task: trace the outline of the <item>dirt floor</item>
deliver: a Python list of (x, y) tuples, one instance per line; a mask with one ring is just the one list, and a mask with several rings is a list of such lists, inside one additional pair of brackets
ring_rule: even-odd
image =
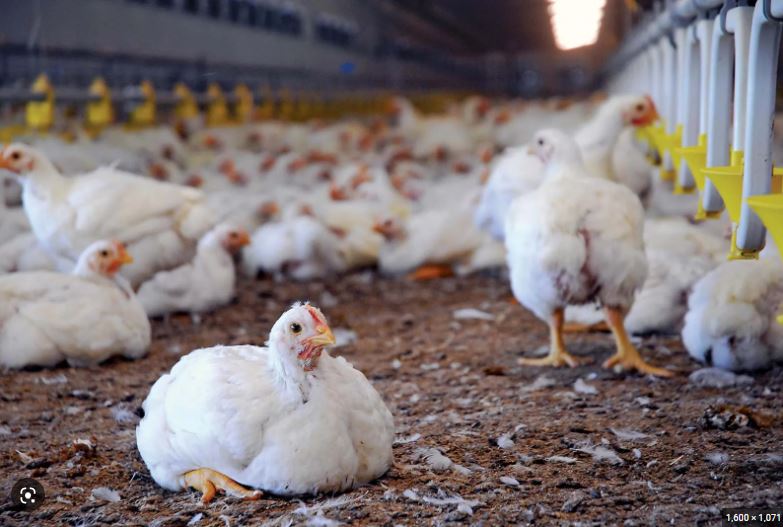
[[(0, 526), (121, 525), (159, 526), (320, 525), (542, 525), (718, 525), (720, 508), (735, 506), (769, 507), (783, 504), (783, 429), (779, 417), (783, 374), (780, 368), (754, 377), (752, 384), (718, 389), (700, 386), (687, 377), (695, 368), (674, 336), (643, 339), (642, 354), (681, 373), (674, 380), (661, 380), (606, 371), (599, 364), (614, 350), (609, 334), (568, 334), (570, 350), (595, 359), (594, 365), (570, 369), (539, 369), (517, 366), (516, 357), (540, 352), (549, 337), (545, 326), (511, 300), (506, 280), (495, 276), (445, 279), (424, 283), (379, 278), (368, 271), (327, 283), (277, 284), (270, 280), (240, 282), (240, 301), (196, 322), (185, 315), (154, 323), (151, 355), (138, 362), (116, 360), (92, 370), (63, 368), (0, 374), (0, 479), (6, 496), (17, 478), (34, 477), (44, 485), (48, 499), (34, 512), (15, 510), (7, 499), (0, 508)], [(203, 507), (196, 492), (170, 493), (153, 483), (136, 449), (134, 432), (141, 405), (152, 383), (190, 349), (221, 343), (263, 343), (273, 322), (286, 306), (298, 299), (310, 299), (323, 308), (333, 327), (354, 330), (359, 339), (332, 352), (346, 357), (369, 378), (384, 397), (396, 420), (395, 466), (382, 480), (340, 496), (290, 500), (267, 497), (253, 503), (220, 497)], [(492, 314), (495, 320), (455, 319), (454, 310), (473, 307)]]

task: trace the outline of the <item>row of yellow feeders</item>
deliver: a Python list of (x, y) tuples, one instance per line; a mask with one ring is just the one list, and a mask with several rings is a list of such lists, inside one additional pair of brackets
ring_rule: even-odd
[[(321, 94), (302, 92), (295, 94), (286, 88), (276, 92), (267, 87), (261, 89), (258, 102), (249, 87), (243, 84), (237, 85), (229, 97), (216, 82), (210, 85), (202, 99), (191, 91), (185, 84), (179, 83), (173, 88), (173, 116), (179, 121), (191, 120), (203, 115), (207, 126), (226, 126), (260, 120), (277, 119), (289, 121), (304, 121), (312, 119), (333, 119), (348, 115), (370, 115), (384, 112), (386, 97), (375, 95), (361, 97), (341, 96), (326, 98)], [(47, 76), (43, 73), (34, 82), (30, 91), (31, 96), (26, 104), (24, 125), (11, 125), (0, 129), (0, 139), (7, 141), (14, 137), (28, 133), (47, 133), (55, 126), (56, 93)], [(95, 137), (105, 128), (115, 123), (116, 115), (111, 91), (103, 78), (96, 78), (89, 87), (84, 114), (84, 128), (90, 136)], [(143, 81), (139, 86), (128, 88), (119, 99), (125, 99), (130, 107), (127, 121), (124, 125), (127, 129), (136, 130), (155, 125), (159, 120), (158, 110), (160, 103), (158, 95), (151, 82)], [(444, 107), (457, 96), (453, 94), (435, 94), (421, 97), (416, 104), (431, 112)]]
[[(693, 7), (696, 21), (686, 28), (677, 26), (673, 29), (679, 55), (674, 79), (667, 68), (673, 68), (670, 49), (662, 52), (668, 44), (664, 36), (646, 55), (654, 70), (660, 65), (661, 80), (652, 79), (654, 94), (666, 104), (665, 118), (675, 118), (679, 123), (670, 134), (662, 123), (649, 127), (638, 135), (654, 147), (671, 165), (661, 167), (661, 178), (673, 181), (675, 193), (687, 193), (698, 189), (700, 200), (695, 217), (700, 220), (719, 217), (724, 207), (734, 225), (729, 259), (757, 258), (763, 246), (764, 225), (779, 247), (783, 247), (783, 168), (775, 168), (769, 163), (770, 141), (766, 119), (770, 121), (774, 112), (776, 68), (783, 10), (783, 0), (766, 0), (754, 6), (725, 6), (719, 18), (706, 19), (707, 1), (680, 4), (686, 8)], [(698, 136), (695, 131), (693, 115), (700, 116)], [(734, 137), (730, 146), (727, 140), (732, 122)], [(701, 83), (699, 94), (695, 89), (695, 72)], [(730, 101), (732, 77), (734, 81), (734, 102)], [(760, 173), (766, 170), (770, 172), (767, 181)], [(757, 137), (751, 136), (754, 130), (764, 130)], [(724, 58), (734, 52), (734, 62)], [(732, 107), (734, 112), (733, 120), (728, 118)], [(672, 100), (676, 93), (685, 98)], [(746, 149), (751, 157), (745, 160)], [(683, 138), (684, 126), (688, 135)]]

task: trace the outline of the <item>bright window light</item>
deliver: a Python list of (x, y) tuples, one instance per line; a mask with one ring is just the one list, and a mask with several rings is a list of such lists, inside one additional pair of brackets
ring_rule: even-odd
[(557, 47), (564, 50), (577, 48), (594, 44), (597, 40), (602, 19), (606, 0), (549, 0), (548, 10), (551, 18), (551, 24)]

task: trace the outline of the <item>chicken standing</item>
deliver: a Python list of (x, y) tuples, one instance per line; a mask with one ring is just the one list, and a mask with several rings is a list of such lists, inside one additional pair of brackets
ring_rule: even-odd
[(625, 316), (633, 303), (635, 292), (643, 285), (647, 272), (642, 233), (643, 210), (639, 199), (627, 188), (604, 179), (591, 177), (584, 165), (577, 144), (563, 132), (547, 130), (537, 133), (530, 148), (547, 167), (544, 182), (536, 191), (519, 197), (512, 205), (507, 217), (506, 242), (512, 289), (517, 299), (539, 317), (549, 323), (551, 346), (549, 355), (542, 359), (520, 359), (520, 363), (530, 365), (575, 366), (581, 361), (566, 352), (562, 335), (565, 306), (598, 301), (604, 308), (607, 322), (615, 337), (617, 353), (604, 363), (605, 367), (619, 366), (661, 376), (671, 376), (669, 371), (646, 364), (629, 339), (623, 324)]
[(13, 144), (0, 151), (0, 167), (16, 173), (23, 183), (23, 203), (32, 229), (42, 246), (56, 258), (61, 269), (69, 269), (85, 248), (98, 239), (116, 239), (126, 244), (136, 257), (136, 262), (122, 272), (136, 286), (159, 270), (173, 267), (182, 263), (191, 257), (197, 241), (214, 223), (213, 212), (205, 205), (203, 193), (194, 189), (160, 182), (126, 173), (111, 167), (103, 167), (79, 177), (63, 177), (44, 155), (32, 148), (21, 144)]
[(0, 364), (12, 368), (20, 368), (28, 365), (53, 366), (64, 360), (73, 366), (87, 366), (99, 363), (116, 354), (135, 359), (146, 354), (151, 338), (149, 320), (126, 280), (116, 274), (121, 266), (132, 261), (122, 244), (118, 242), (96, 241), (84, 251), (71, 275), (43, 271), (14, 273), (0, 277)]
[(218, 488), (233, 496), (255, 499), (262, 493), (247, 489), (242, 485), (282, 495), (295, 495), (342, 491), (378, 478), (392, 466), (394, 429), (392, 416), (379, 395), (363, 375), (342, 358), (333, 358), (323, 349), (336, 342), (324, 316), (317, 308), (307, 304), (296, 304), (279, 318), (271, 330), (267, 347), (244, 346), (220, 346), (192, 351), (155, 383), (143, 405), (145, 416), (137, 428), (138, 448), (155, 481), (170, 491), (193, 487), (203, 492), (202, 502), (210, 501)]
[(236, 275), (233, 257), (250, 241), (247, 232), (227, 224), (221, 224), (208, 232), (199, 242), (196, 254), (192, 262), (170, 271), (162, 271), (141, 285), (137, 295), (147, 314), (152, 317), (179, 311), (194, 313), (207, 312), (226, 304), (234, 297)]

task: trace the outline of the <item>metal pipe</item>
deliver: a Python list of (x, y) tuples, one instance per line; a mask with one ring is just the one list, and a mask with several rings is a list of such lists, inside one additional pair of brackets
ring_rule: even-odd
[(777, 20), (769, 18), (783, 15), (783, 0), (764, 0), (755, 6), (750, 38), (748, 86), (754, 88), (748, 92), (747, 116), (745, 134), (745, 146), (743, 188), (743, 199), (739, 225), (737, 231), (737, 246), (744, 251), (756, 252), (764, 248), (766, 233), (764, 225), (747, 203), (747, 197), (762, 194), (768, 194), (771, 189), (772, 162), (771, 155), (772, 133), (775, 104), (775, 87), (781, 37), (781, 25)]

